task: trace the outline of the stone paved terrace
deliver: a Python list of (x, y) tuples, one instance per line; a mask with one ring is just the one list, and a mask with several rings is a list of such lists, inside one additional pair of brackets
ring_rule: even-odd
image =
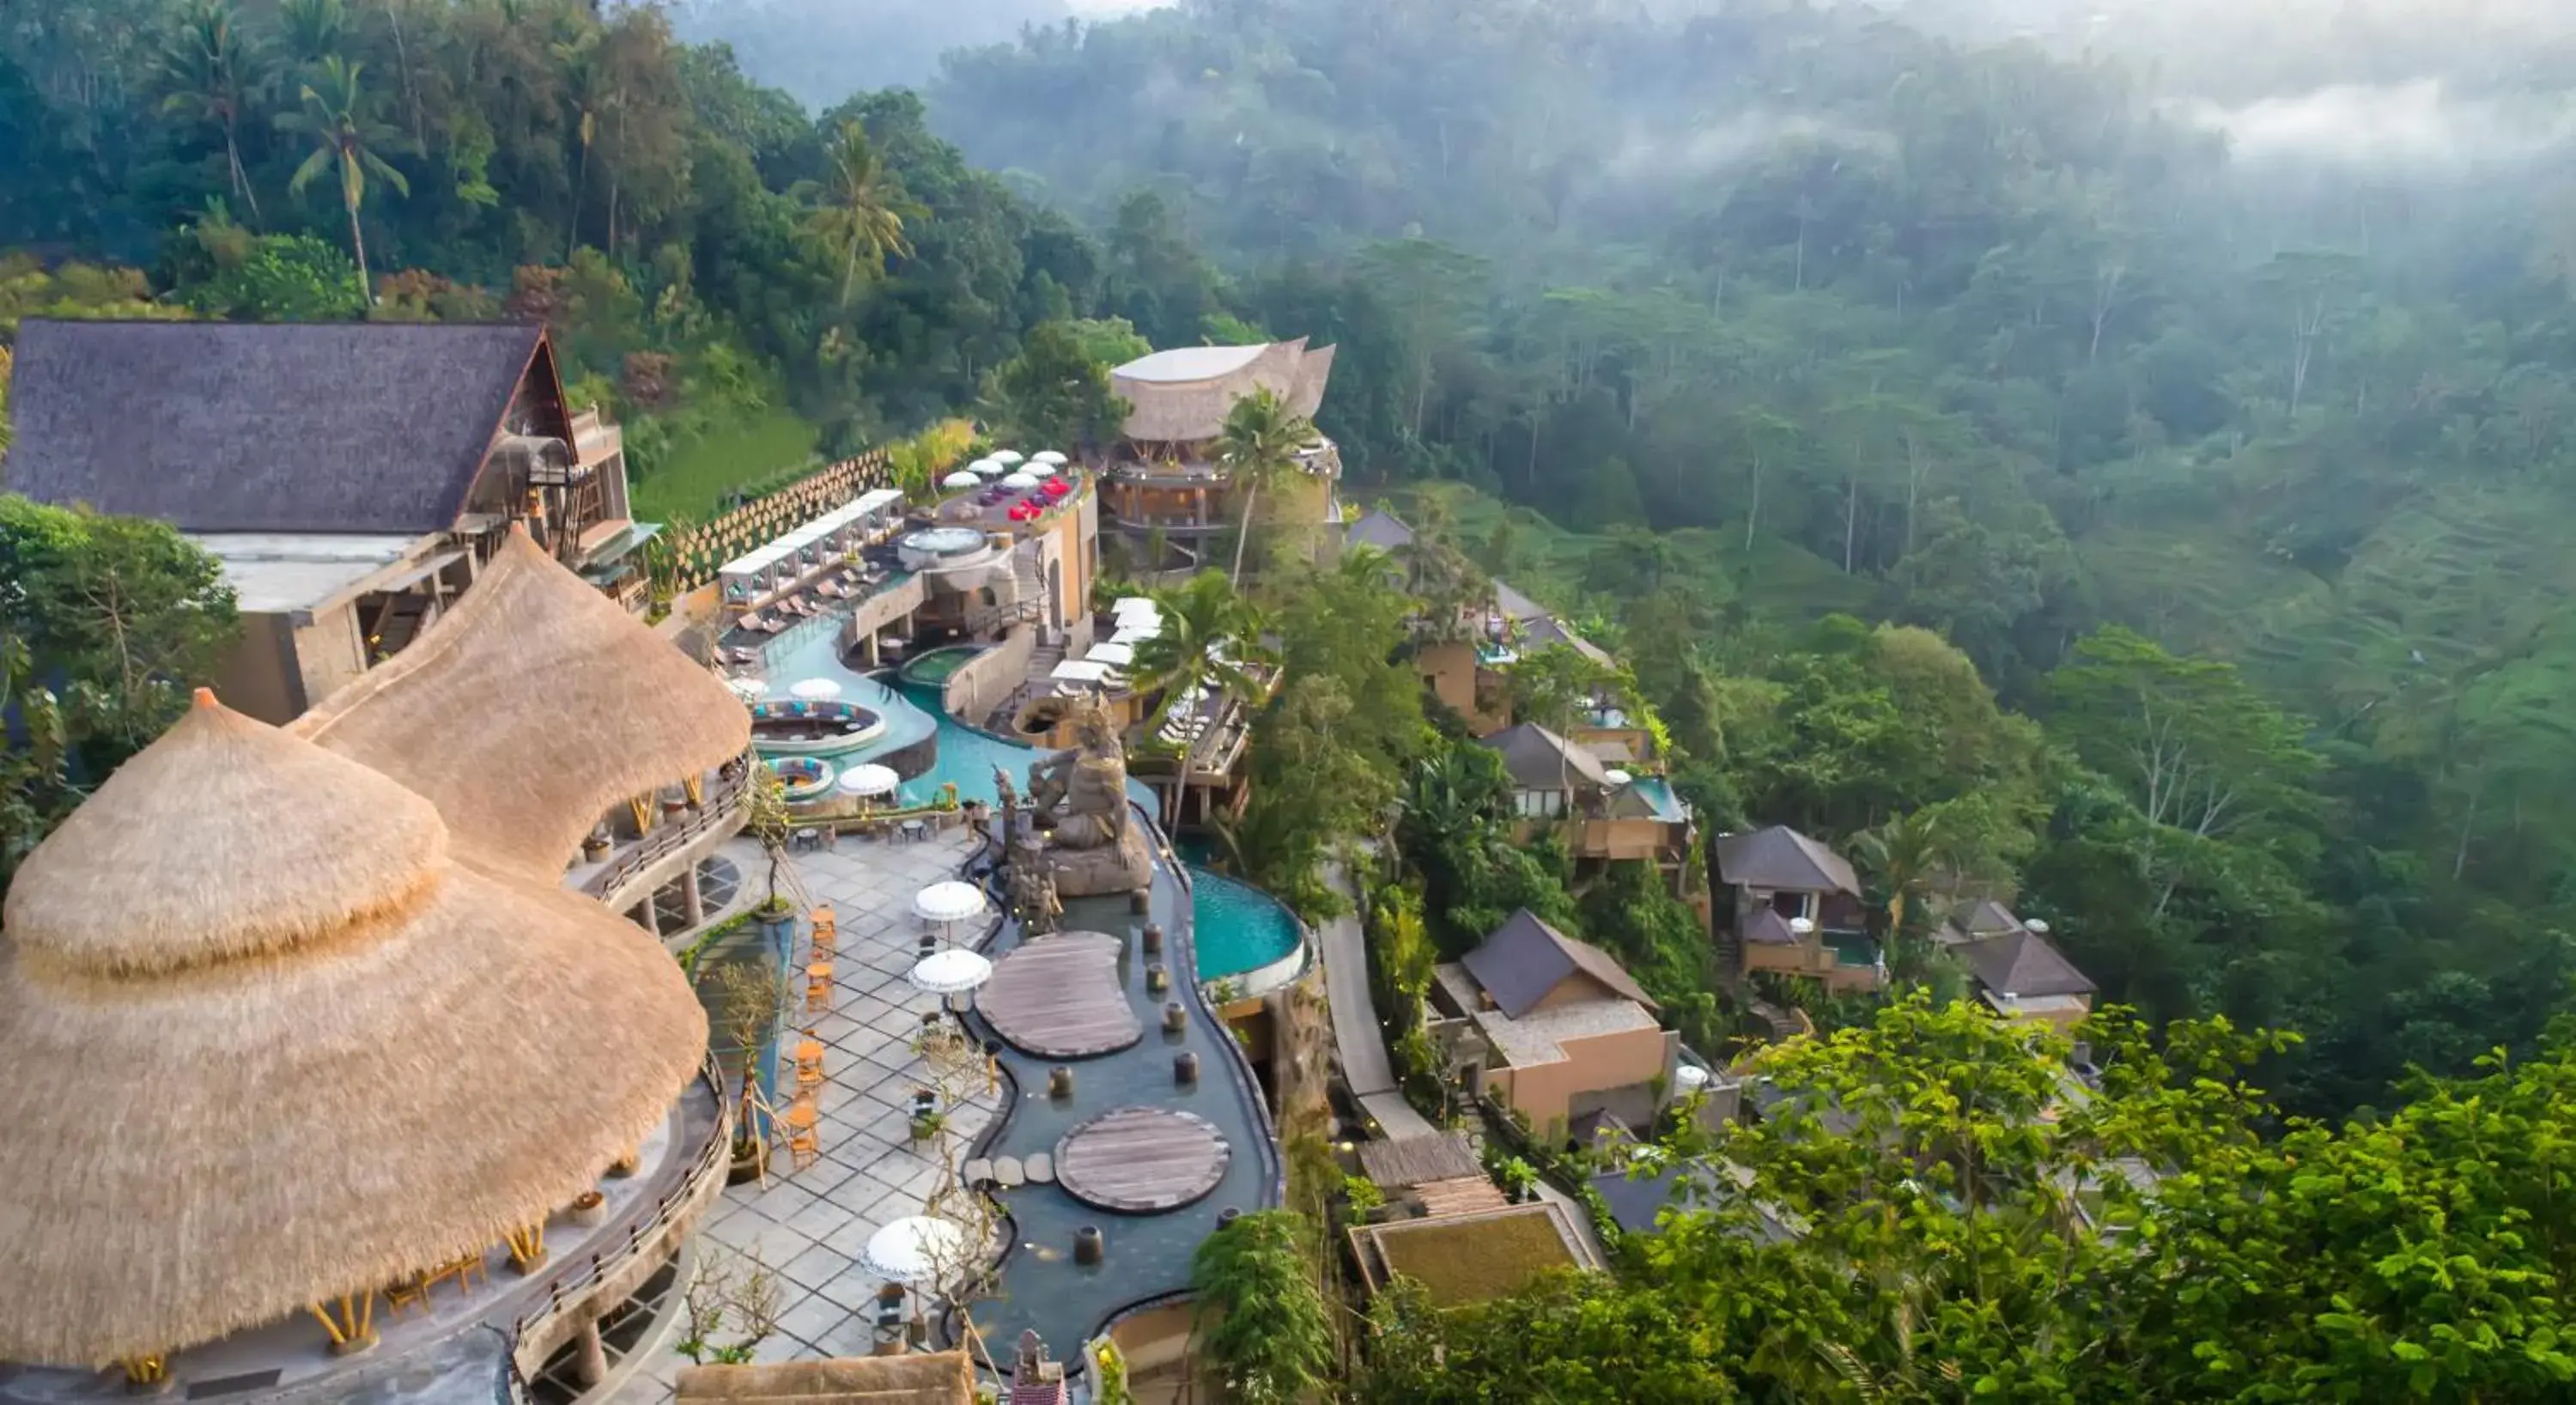
[[(821, 1157), (810, 1167), (793, 1170), (782, 1147), (768, 1184), (732, 1187), (700, 1236), (698, 1252), (753, 1250), (784, 1279), (781, 1327), (757, 1352), (759, 1362), (867, 1355), (873, 1343), (873, 1299), (880, 1285), (854, 1262), (871, 1235), (891, 1219), (920, 1212), (939, 1176), (937, 1151), (909, 1140), (907, 1097), (924, 1070), (910, 1046), (935, 999), (906, 983), (922, 924), (910, 912), (911, 897), (922, 887), (956, 876), (975, 846), (970, 832), (956, 828), (911, 845), (843, 839), (837, 849), (798, 854), (792, 861), (810, 898), (834, 906), (839, 928), (835, 1008), (806, 1022), (826, 1044), (824, 1089), (818, 1094)], [(650, 1343), (629, 1384), (615, 1396), (620, 1405), (666, 1405), (688, 1360), (673, 1349), (683, 1327), (676, 1311), (661, 1341)], [(746, 901), (762, 892), (766, 862), (746, 840), (725, 851), (741, 870)], [(951, 1112), (951, 1136), (973, 1139), (991, 1122), (992, 1099), (981, 1098)], [(798, 960), (804, 962), (810, 933), (800, 929)]]

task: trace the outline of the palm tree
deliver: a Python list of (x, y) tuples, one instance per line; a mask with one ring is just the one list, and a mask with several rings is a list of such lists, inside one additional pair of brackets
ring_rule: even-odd
[(1934, 874), (1953, 865), (1957, 850), (1936, 811), (1917, 810), (1852, 837), (1853, 851), (1887, 889), (1888, 934), (1891, 945), (1901, 937), (1906, 911), (1911, 899)]
[(1294, 467), (1296, 452), (1314, 439), (1314, 428), (1265, 387), (1234, 403), (1219, 438), (1218, 458), (1233, 484), (1242, 491), (1244, 500), (1231, 578), (1238, 587), (1258, 495), (1264, 488), (1273, 487)]
[(198, 0), (186, 10), (178, 31), (157, 62), (159, 80), (166, 91), (161, 108), (166, 113), (182, 114), (217, 128), (223, 135), (232, 194), (245, 201), (256, 226), (263, 220), (241, 156), (238, 135), (241, 114), (265, 83), (251, 70), (256, 60), (256, 49), (236, 30), (234, 12), (227, 0)]
[[(1161, 610), (1161, 631), (1137, 646), (1130, 674), (1142, 691), (1160, 690), (1164, 697), (1154, 721), (1167, 721), (1181, 698), (1194, 686), (1211, 689), (1246, 705), (1260, 698), (1266, 684), (1249, 666), (1266, 660), (1258, 642), (1263, 626), (1259, 612), (1235, 590), (1230, 579), (1212, 570), (1199, 573), (1180, 587), (1154, 593)], [(1199, 747), (1195, 739), (1184, 748), (1184, 776)]]
[(597, 118), (603, 100), (600, 93), (602, 82), (596, 57), (601, 31), (591, 30), (573, 41), (553, 43), (550, 49), (563, 71), (566, 93), (576, 112), (580, 153), (568, 237), (567, 262), (579, 248), (578, 225), (581, 205), (586, 192), (587, 170), (595, 141)]
[(823, 202), (807, 217), (810, 230), (828, 245), (842, 253), (845, 267), (840, 303), (847, 306), (863, 263), (872, 271), (881, 271), (888, 255), (909, 257), (913, 251), (904, 233), (906, 217), (918, 218), (925, 212), (905, 199), (873, 148), (861, 123), (845, 121), (828, 154), (829, 180), (816, 190)]
[(348, 27), (345, 0), (280, 0), (277, 10), (277, 29), (293, 59), (302, 64), (311, 65), (317, 72), (324, 61), (340, 55)]
[(315, 145), (289, 181), (290, 192), (298, 193), (336, 163), (339, 169), (341, 194), (350, 225), (362, 302), (373, 302), (360, 214), (370, 174), (408, 196), (408, 180), (377, 153), (381, 149), (397, 149), (402, 139), (396, 129), (373, 118), (372, 104), (360, 81), (365, 66), (330, 54), (318, 63), (314, 80), (301, 88), (305, 111), (278, 117), (280, 129), (305, 134)]

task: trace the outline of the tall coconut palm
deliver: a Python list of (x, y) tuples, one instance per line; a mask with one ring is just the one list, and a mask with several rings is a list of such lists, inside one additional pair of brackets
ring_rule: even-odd
[(290, 192), (298, 193), (336, 164), (339, 172), (341, 193), (350, 226), (362, 302), (374, 302), (360, 215), (370, 175), (408, 196), (408, 180), (377, 153), (397, 148), (402, 138), (394, 128), (374, 118), (371, 97), (360, 83), (365, 65), (350, 63), (337, 55), (327, 55), (318, 62), (313, 80), (302, 87), (303, 111), (278, 117), (280, 129), (304, 134), (314, 147), (289, 181)]
[(157, 76), (164, 91), (162, 111), (196, 120), (219, 130), (224, 140), (232, 195), (244, 201), (256, 226), (263, 219), (240, 152), (238, 121), (265, 86), (256, 47), (239, 29), (229, 0), (196, 0), (183, 14), (178, 30), (157, 61)]
[[(1167, 721), (1192, 686), (1210, 689), (1246, 705), (1259, 699), (1265, 684), (1250, 665), (1267, 661), (1259, 642), (1263, 624), (1260, 613), (1236, 592), (1230, 579), (1212, 570), (1199, 573), (1180, 587), (1155, 593), (1161, 615), (1161, 632), (1137, 646), (1130, 672), (1138, 688), (1148, 692), (1160, 690), (1164, 698), (1155, 720)], [(1192, 740), (1185, 749), (1184, 768), (1197, 755), (1200, 740)]]
[(579, 146), (579, 157), (572, 209), (568, 224), (567, 263), (579, 247), (579, 216), (586, 193), (587, 173), (597, 133), (597, 117), (605, 100), (598, 53), (601, 31), (591, 30), (571, 41), (553, 43), (551, 51), (561, 69), (567, 99), (574, 108)]
[(923, 210), (906, 200), (858, 122), (844, 122), (827, 155), (828, 180), (808, 190), (820, 203), (808, 216), (808, 228), (829, 247), (840, 253), (845, 264), (840, 303), (848, 305), (863, 265), (872, 272), (881, 271), (888, 255), (909, 257), (913, 251), (905, 235), (905, 219), (922, 217)]
[(1887, 890), (1888, 935), (1891, 945), (1901, 938), (1906, 912), (1912, 899), (1936, 873), (1953, 866), (1957, 850), (1936, 810), (1916, 810), (1852, 837), (1853, 852)]
[(1262, 490), (1276, 487), (1294, 466), (1296, 452), (1314, 439), (1314, 427), (1265, 387), (1236, 402), (1228, 414), (1217, 445), (1219, 461), (1244, 499), (1231, 577), (1238, 588), (1257, 501)]

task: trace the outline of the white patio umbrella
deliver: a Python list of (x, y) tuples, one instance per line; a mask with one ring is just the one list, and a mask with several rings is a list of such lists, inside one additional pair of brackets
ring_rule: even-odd
[(1032, 460), (1019, 468), (1021, 473), (1040, 479), (1044, 479), (1053, 476), (1057, 470), (1055, 465), (1036, 460)]
[(961, 881), (951, 880), (929, 886), (917, 893), (913, 906), (914, 914), (929, 922), (947, 924), (971, 919), (986, 912), (986, 900), (981, 888)]
[(1017, 489), (1027, 489), (1037, 487), (1040, 480), (1032, 474), (1014, 471), (999, 480), (1002, 486)]
[(727, 687), (746, 703), (757, 702), (767, 695), (767, 685), (762, 679), (748, 677), (735, 677), (727, 680)]
[(998, 462), (1008, 465), (1016, 465), (1025, 461), (1025, 456), (1017, 451), (1005, 449), (993, 452), (989, 457)]
[(810, 701), (825, 701), (837, 699), (843, 691), (842, 685), (837, 681), (827, 678), (816, 677), (800, 680), (790, 687), (790, 693), (793, 697)]
[(1123, 667), (1134, 663), (1133, 646), (1112, 641), (1094, 646), (1084, 657), (1088, 660)]
[(969, 465), (970, 470), (986, 477), (997, 476), (1007, 471), (1007, 467), (997, 459), (988, 457), (976, 461)]
[(992, 974), (992, 962), (978, 953), (960, 948), (949, 948), (922, 959), (910, 969), (906, 978), (916, 989), (943, 996), (973, 990), (984, 984)]
[(1059, 451), (1047, 450), (1031, 455), (1030, 462), (1060, 467), (1068, 462), (1068, 456)]
[(1609, 769), (1604, 772), (1605, 779), (1613, 787), (1623, 787), (1632, 783), (1634, 779), (1630, 772), (1620, 769)]
[(971, 1248), (966, 1228), (956, 1222), (935, 1216), (917, 1215), (894, 1219), (876, 1232), (865, 1245), (858, 1264), (867, 1274), (910, 1285), (928, 1282), (945, 1270), (960, 1271)]
[(892, 793), (900, 786), (900, 778), (894, 770), (881, 764), (863, 763), (844, 770), (839, 777), (838, 788), (845, 794), (860, 797), (873, 797)]
[(961, 490), (974, 488), (980, 486), (982, 479), (973, 470), (960, 470), (946, 476), (941, 481), (941, 487), (951, 490)]

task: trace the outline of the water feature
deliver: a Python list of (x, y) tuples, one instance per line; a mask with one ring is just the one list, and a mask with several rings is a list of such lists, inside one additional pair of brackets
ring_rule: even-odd
[(1205, 981), (1240, 975), (1280, 960), (1296, 950), (1303, 936), (1294, 914), (1264, 891), (1210, 870), (1193, 865), (1194, 917), (1199, 977)]

